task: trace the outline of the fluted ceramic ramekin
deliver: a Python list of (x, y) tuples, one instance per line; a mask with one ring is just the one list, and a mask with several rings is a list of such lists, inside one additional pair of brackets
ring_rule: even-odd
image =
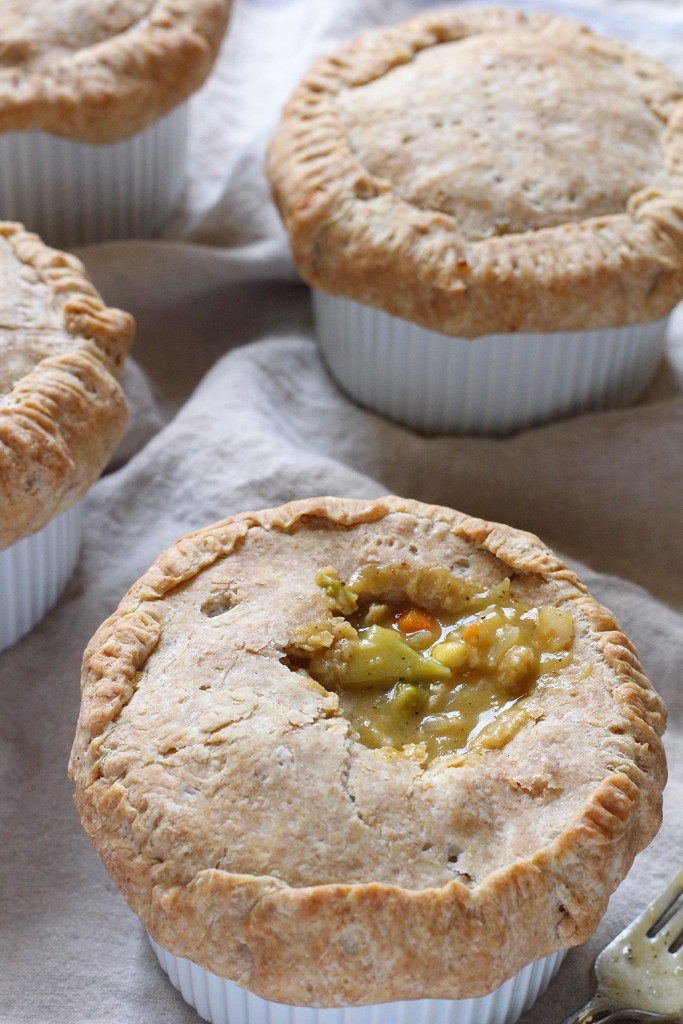
[(19, 221), (53, 247), (63, 248), (115, 239), (152, 237), (161, 230), (179, 199), (185, 175), (189, 105), (186, 101), (147, 128), (128, 139), (106, 144), (83, 143), (33, 131), (0, 133), (0, 219)]
[(39, 532), (21, 540), (0, 552), (0, 650), (7, 648), (31, 630), (55, 604), (67, 583), (77, 562), (82, 536), (81, 508), (79, 503), (51, 521)]
[(458, 1000), (416, 1000), (352, 1007), (324, 1009), (298, 1007), (272, 1002), (257, 996), (233, 982), (222, 978), (187, 960), (170, 954), (150, 939), (154, 951), (162, 968), (187, 1002), (196, 1009), (201, 1018), (214, 1024), (514, 1024), (545, 990), (560, 967), (566, 951), (561, 951), (527, 966), (487, 996)]
[(316, 333), (325, 363), (341, 388), (359, 404), (424, 434), (465, 434), (502, 435), (571, 415), (626, 406), (636, 401), (652, 381), (665, 350), (668, 319), (633, 326), (572, 332), (501, 334), (468, 339), (440, 334), (357, 302), (316, 290), (312, 291)]

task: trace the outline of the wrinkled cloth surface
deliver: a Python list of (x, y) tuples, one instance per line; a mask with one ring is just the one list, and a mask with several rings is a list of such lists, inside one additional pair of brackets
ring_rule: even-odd
[[(571, 952), (549, 990), (523, 1018), (525, 1024), (558, 1024), (592, 992), (590, 966), (598, 949), (635, 915), (683, 862), (683, 393), (683, 312), (673, 316), (668, 360), (645, 398), (635, 408), (574, 418), (503, 439), (423, 438), (353, 405), (328, 377), (313, 340), (307, 289), (298, 281), (263, 174), (264, 148), (289, 92), (315, 56), (366, 27), (399, 20), (428, 6), (414, 0), (236, 0), (232, 23), (213, 75), (192, 101), (192, 129), (187, 187), (181, 204), (160, 239), (91, 246), (78, 252), (108, 303), (132, 311), (139, 324), (125, 383), (132, 410), (130, 427), (110, 467), (85, 500), (85, 539), (77, 571), (57, 606), (34, 631), (0, 657), (0, 1024), (189, 1024), (198, 1020), (161, 972), (138, 921), (119, 895), (81, 830), (65, 771), (78, 712), (80, 659), (86, 642), (131, 584), (176, 537), (230, 514), (316, 494), (376, 496), (390, 491), (535, 531), (570, 562), (635, 643), (646, 671), (670, 708), (666, 744), (670, 772), (663, 829), (614, 895), (598, 931), (585, 946)], [(663, 60), (683, 79), (683, 9), (678, 0), (549, 0), (518, 5), (572, 15)]]

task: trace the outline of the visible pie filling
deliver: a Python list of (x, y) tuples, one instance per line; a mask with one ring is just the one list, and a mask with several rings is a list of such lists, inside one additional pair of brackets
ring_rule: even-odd
[(474, 747), (502, 748), (534, 713), (528, 698), (550, 677), (570, 665), (575, 624), (571, 612), (552, 606), (534, 607), (512, 597), (507, 577), (494, 587), (479, 593), (462, 592), (448, 602), (448, 608), (428, 609), (404, 600), (372, 600), (340, 581), (332, 568), (319, 571), (317, 581), (335, 601), (346, 619), (342, 632), (327, 648), (317, 650), (306, 660), (305, 669), (320, 684), (339, 695), (341, 713), (349, 721), (357, 739), (370, 748), (388, 747), (411, 750), (427, 763), (438, 756), (458, 754)]

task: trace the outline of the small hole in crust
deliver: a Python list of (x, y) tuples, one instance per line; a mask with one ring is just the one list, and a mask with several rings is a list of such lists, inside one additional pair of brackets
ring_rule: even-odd
[(450, 567), (452, 572), (453, 571), (458, 568), (470, 568), (470, 560), (467, 556), (463, 555), (455, 558), (452, 562)]
[(232, 609), (235, 604), (235, 599), (233, 594), (229, 591), (213, 594), (201, 605), (201, 611), (204, 616), (212, 618), (224, 614)]
[(447, 848), (447, 860), (449, 864), (457, 864), (461, 852), (461, 849), (455, 846), (451, 845)]
[(365, 176), (358, 179), (354, 182), (354, 193), (357, 198), (363, 200), (367, 200), (375, 198), (378, 193), (377, 188), (371, 178)]

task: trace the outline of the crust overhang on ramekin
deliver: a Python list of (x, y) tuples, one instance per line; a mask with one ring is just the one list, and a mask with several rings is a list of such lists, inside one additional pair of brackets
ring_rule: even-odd
[[(130, 314), (105, 306), (78, 258), (44, 245), (37, 235), (25, 231), (20, 225), (0, 222), (0, 243), (9, 276), (5, 283), (2, 334), (8, 334), (0, 378), (0, 550), (43, 528), (49, 521), (75, 504), (102, 471), (122, 433), (127, 420), (127, 403), (117, 379), (132, 339), (134, 323)], [(35, 313), (23, 315), (22, 303), (35, 294)], [(18, 375), (11, 364), (10, 344), (19, 363)]]
[[(84, 656), (81, 713), (69, 768), (84, 829), (122, 892), (158, 944), (270, 999), (297, 1005), (335, 1006), (417, 998), (468, 998), (491, 990), (532, 960), (579, 943), (595, 928), (610, 895), (659, 826), (666, 769), (660, 739), (665, 712), (613, 617), (593, 600), (575, 575), (533, 535), (434, 506), (391, 497), (372, 501), (319, 498), (234, 517), (179, 540), (134, 586), (92, 639)], [(425, 767), (405, 755), (370, 750), (354, 739), (326, 690), (286, 665), (287, 646), (333, 615), (313, 577), (318, 562), (334, 558), (343, 579), (357, 565), (433, 565), (447, 553), (448, 570), (486, 586), (507, 575), (524, 600), (560, 604), (576, 619), (577, 694), (568, 692), (500, 750), (465, 758), (459, 766), (438, 759)]]
[[(611, 327), (657, 320), (667, 315), (683, 294), (683, 94), (672, 76), (660, 65), (567, 20), (552, 15), (523, 13), (506, 8), (448, 10), (420, 16), (393, 28), (372, 30), (316, 63), (292, 95), (269, 149), (268, 171), (274, 195), (289, 235), (294, 259), (302, 278), (311, 285), (372, 306), (442, 333), (467, 337), (501, 333), (563, 331)], [(340, 107), (340, 99), (404, 66), (439, 44), (475, 38), (479, 33), (538, 35), (551, 52), (575, 48), (627, 70), (647, 109), (661, 122), (663, 181), (641, 184), (617, 213), (469, 241), (454, 216), (440, 210), (421, 208), (400, 196), (388, 177), (371, 172), (355, 154)], [(586, 150), (601, 145), (599, 138), (586, 140)]]
[[(83, 142), (96, 143), (117, 141), (134, 135), (189, 97), (204, 81), (212, 67), (227, 25), (232, 0), (130, 0), (100, 9), (102, 5), (73, 3), (60, 3), (57, 22), (53, 10), (48, 11), (51, 20), (40, 18), (39, 4), (30, 0), (24, 13), (1, 17), (4, 38), (0, 47), (6, 62), (0, 70), (0, 131), (42, 131)], [(62, 38), (70, 30), (73, 38), (54, 40), (47, 34), (50, 23)], [(22, 19), (28, 19), (30, 30), (28, 36)]]

